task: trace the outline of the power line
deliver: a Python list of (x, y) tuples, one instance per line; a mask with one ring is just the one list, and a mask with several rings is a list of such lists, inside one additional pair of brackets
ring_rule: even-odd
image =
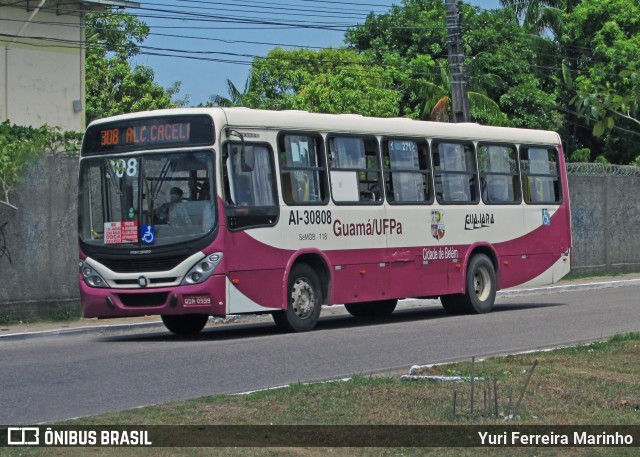
[[(337, 16), (352, 16), (358, 18), (366, 18), (369, 13), (362, 10), (355, 10), (349, 9), (335, 10), (312, 8), (299, 8), (300, 5), (287, 5), (276, 3), (268, 6), (244, 5), (237, 5), (234, 3), (235, 8), (227, 8), (232, 5), (227, 2), (208, 2), (192, 0), (182, 0), (186, 3), (194, 3), (199, 5), (194, 6), (167, 4), (160, 4), (163, 6), (169, 6), (181, 9), (212, 10), (218, 11), (251, 12), (258, 12), (264, 14), (277, 15), (281, 15), (280, 11), (285, 11), (285, 14), (290, 16), (292, 12), (303, 12), (307, 16), (311, 16), (335, 18)], [(202, 4), (211, 5), (222, 5), (222, 7), (218, 6), (201, 6)], [(263, 2), (258, 5), (264, 5)]]
[[(251, 22), (262, 23), (267, 19), (251, 17), (242, 17), (228, 16), (217, 14), (198, 12), (176, 10), (159, 8), (142, 7), (131, 14), (144, 17), (147, 16), (151, 17), (151, 15), (140, 14), (136, 11), (146, 11), (156, 13), (175, 15), (175, 17), (169, 15), (168, 19), (193, 20), (207, 20), (211, 19), (218, 20), (222, 19), (224, 20), (242, 22), (242, 23)], [(344, 15), (331, 15), (309, 14), (305, 14), (305, 19), (313, 17), (319, 17), (333, 19), (343, 19)], [(291, 18), (291, 14), (287, 14), (278, 12), (258, 12), (261, 14), (267, 14), (281, 17)], [(237, 10), (223, 9), (216, 9), (216, 11), (235, 11)], [(165, 18), (162, 16), (154, 16), (156, 17)], [(350, 23), (341, 25), (352, 25)], [(322, 25), (328, 24), (328, 22), (323, 24)]]
[[(211, 59), (199, 59), (197, 55), (225, 55), (240, 58), (260, 58), (256, 55), (236, 53), (221, 51), (196, 51), (188, 49), (175, 49), (144, 46), (145, 51), (140, 54), (165, 57), (169, 58), (176, 57), (185, 58), (185, 56), (176, 56), (175, 53), (191, 54), (190, 59), (211, 61)], [(216, 41), (228, 44), (245, 44), (288, 47), (297, 47), (319, 49), (323, 47), (318, 47), (280, 43), (251, 41), (245, 40), (230, 40), (186, 35), (155, 33), (151, 32), (149, 36), (161, 36), (171, 38), (181, 38), (187, 40)], [(247, 24), (247, 28), (254, 30), (266, 30), (265, 21), (256, 21), (251, 18), (241, 18), (243, 24)], [(551, 71), (562, 71), (561, 67), (540, 65), (523, 61), (522, 65), (547, 73)], [(266, 21), (270, 24), (282, 24), (269, 27), (269, 29), (285, 29), (291, 27), (293, 23), (284, 24), (273, 21)], [(200, 19), (206, 22), (215, 22), (219, 16), (206, 15), (197, 15), (196, 19)], [(219, 2), (210, 2), (191, 0), (173, 0), (193, 4), (197, 3), (204, 4), (219, 4)], [(178, 28), (201, 29), (192, 25), (183, 27), (172, 27), (154, 26), (150, 29)], [(588, 73), (586, 69), (568, 68), (572, 72), (578, 74)], [(236, 63), (247, 66), (247, 61), (233, 61), (229, 59), (224, 59), (226, 63)], [(421, 30), (432, 29), (432, 27), (416, 26), (414, 30)], [(231, 22), (240, 19), (227, 16), (220, 16)], [(343, 4), (343, 2), (313, 2), (323, 4)], [(307, 24), (295, 24), (301, 28), (314, 28)], [(51, 25), (61, 26), (60, 22), (50, 22)], [(435, 58), (439, 58), (443, 55), (429, 54)], [(76, 23), (67, 26), (76, 27), (82, 27)], [(444, 25), (438, 25), (435, 29), (444, 29)], [(48, 24), (44, 21), (32, 21), (35, 23)], [(414, 29), (413, 27), (399, 27), (407, 30)], [(46, 39), (43, 37), (33, 37), (30, 39)], [(344, 30), (332, 28), (331, 31), (342, 31)], [(243, 3), (259, 3), (245, 0)], [(160, 54), (161, 51), (173, 54)], [(496, 61), (492, 62), (507, 62), (504, 60)], [(429, 68), (440, 68), (435, 65)], [(210, 30), (209, 26), (202, 29)], [(164, 10), (170, 13), (174, 10)], [(114, 13), (107, 12), (106, 15)], [(175, 22), (175, 18), (170, 19)], [(402, 36), (410, 37), (406, 34)], [(26, 2), (18, 2), (23, 4)]]
[[(186, 54), (190, 54), (192, 60), (216, 61), (218, 60), (202, 59), (197, 58), (198, 55), (223, 55), (255, 59), (260, 58), (270, 58), (254, 54), (237, 53), (226, 51), (202, 51), (190, 49), (167, 48), (138, 44), (138, 48), (154, 51), (154, 54), (145, 53), (143, 54), (169, 58), (176, 57), (185, 57), (174, 55), (177, 53)], [(64, 40), (55, 38), (39, 36), (20, 36), (8, 34), (0, 34), (0, 36), (4, 36), (10, 38), (21, 38), (33, 40), (39, 40), (60, 43), (75, 44), (75, 48), (85, 45), (81, 40)], [(559, 72), (563, 71), (561, 67), (547, 66), (526, 62), (521, 62), (522, 65), (532, 69), (536, 69), (541, 70), (548, 74), (549, 70)], [(388, 65), (378, 62), (373, 62), (370, 64), (382, 67), (409, 68), (413, 68), (410, 62), (400, 65)], [(588, 73), (588, 69), (570, 69), (568, 70), (576, 74), (584, 74)], [(258, 44), (282, 46), (288, 46), (281, 43), (266, 43), (254, 42), (254, 44)], [(438, 58), (446, 57), (442, 54), (420, 54)], [(509, 61), (503, 60), (492, 60), (493, 63), (506, 63)], [(442, 68), (447, 66), (432, 65), (428, 68)], [(159, 54), (160, 51), (173, 54)], [(364, 65), (361, 61), (353, 64)], [(26, 41), (21, 44), (32, 44)], [(48, 45), (48, 47), (57, 47), (54, 45)], [(229, 60), (224, 63), (234, 63)], [(179, 34), (172, 37), (179, 38)], [(191, 39), (196, 37), (182, 37)], [(43, 45), (39, 47), (47, 47), (47, 45)], [(477, 79), (477, 77), (471, 76), (472, 78)], [(243, 60), (241, 64), (246, 64)]]
[[(145, 45), (136, 45), (141, 50), (140, 54), (163, 56), (164, 57), (179, 57), (183, 58), (188, 57), (197, 60), (204, 60), (209, 61), (213, 59), (202, 56), (211, 55), (219, 55), (243, 58), (286, 61), (289, 62), (310, 63), (333, 64), (337, 66), (371, 67), (390, 68), (409, 68), (414, 69), (415, 67), (409, 63), (398, 65), (387, 65), (373, 61), (351, 61), (331, 60), (313, 59), (297, 57), (285, 57), (261, 56), (253, 54), (237, 53), (225, 51), (206, 51), (190, 50), (151, 46)], [(61, 39), (49, 37), (33, 36), (20, 36), (8, 34), (0, 34), (0, 37), (8, 38), (2, 41), (8, 41), (8, 39), (19, 38), (21, 44), (53, 48), (63, 47), (68, 48), (74, 48), (101, 47), (99, 43), (93, 44), (76, 40)], [(36, 44), (26, 40), (48, 41), (56, 44), (43, 44), (45, 43)], [(444, 66), (432, 65), (428, 69), (441, 68), (445, 68)], [(172, 54), (159, 54), (160, 51)], [(60, 46), (60, 44), (65, 44), (69, 46)], [(239, 61), (243, 63), (246, 61)]]

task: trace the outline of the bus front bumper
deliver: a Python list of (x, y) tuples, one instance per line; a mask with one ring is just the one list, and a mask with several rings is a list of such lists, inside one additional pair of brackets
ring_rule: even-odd
[(203, 314), (222, 317), (226, 316), (226, 275), (213, 275), (201, 284), (166, 288), (122, 289), (90, 287), (80, 278), (80, 295), (84, 316), (88, 318), (97, 317), (105, 318), (153, 315)]

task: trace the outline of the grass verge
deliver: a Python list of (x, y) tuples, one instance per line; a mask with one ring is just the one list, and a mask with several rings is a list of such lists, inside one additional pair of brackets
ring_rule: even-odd
[(69, 309), (65, 308), (55, 310), (45, 315), (24, 315), (26, 314), (17, 315), (12, 312), (8, 312), (0, 313), (0, 325), (6, 325), (4, 326), (12, 325), (27, 324), (47, 322), (64, 322), (75, 321), (81, 318), (82, 314), (80, 309)]
[[(474, 408), (471, 412), (471, 383), (457, 383), (417, 381), (407, 382), (391, 376), (357, 376), (345, 382), (298, 384), (286, 388), (262, 391), (244, 395), (220, 395), (147, 407), (64, 422), (65, 425), (154, 425), (167, 424), (286, 425), (293, 428), (304, 425), (370, 425), (383, 424), (406, 425), (503, 425), (507, 423), (518, 425), (640, 425), (640, 333), (616, 336), (606, 341), (550, 351), (490, 358), (473, 364), (466, 362), (436, 366), (422, 370), (431, 375), (467, 377), (474, 373)], [(103, 456), (132, 455), (149, 456), (153, 455), (292, 456), (331, 456), (335, 455), (390, 456), (439, 455), (450, 456), (501, 455), (544, 456), (553, 455), (586, 456), (636, 456), (637, 448), (398, 448), (157, 448), (150, 449), (93, 448), (89, 454)], [(5, 449), (9, 455), (47, 455), (82, 456), (88, 454), (88, 448), (23, 449)], [(518, 417), (508, 422), (506, 416), (512, 415), (518, 398), (524, 393)], [(498, 413), (484, 400), (488, 391), (492, 394), (490, 405), (498, 404)], [(522, 389), (535, 363), (535, 368), (526, 389)], [(452, 408), (454, 385), (456, 385), (456, 409)]]

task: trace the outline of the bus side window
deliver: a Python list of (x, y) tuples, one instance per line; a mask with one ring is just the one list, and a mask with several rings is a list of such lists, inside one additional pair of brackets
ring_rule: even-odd
[(329, 138), (331, 190), (334, 201), (345, 202), (381, 203), (383, 194), (381, 172), (379, 163), (377, 141), (373, 138), (337, 136)]
[(522, 174), (523, 178), (523, 189), (525, 202), (529, 204), (544, 203), (559, 203), (561, 198), (557, 151), (553, 149), (529, 147), (522, 147), (520, 153)]
[(436, 194), (440, 203), (478, 203), (477, 181), (474, 149), (471, 143), (434, 142), (432, 148), (434, 167), (434, 179), (436, 187)]
[(314, 134), (305, 135), (282, 133), (278, 139), (278, 152), (283, 201), (288, 204), (305, 204), (324, 203), (328, 202), (327, 185), (327, 176), (323, 150), (322, 136)]
[(517, 154), (515, 146), (507, 145), (495, 145), (481, 144), (478, 148), (478, 166), (480, 174), (481, 190), (482, 199), (486, 203), (499, 203), (520, 203), (520, 183), (517, 162)]
[(428, 147), (427, 143), (423, 141), (403, 140), (383, 140), (383, 161), (387, 186), (387, 200), (392, 203), (425, 203), (431, 201), (429, 185), (431, 171), (429, 166)]

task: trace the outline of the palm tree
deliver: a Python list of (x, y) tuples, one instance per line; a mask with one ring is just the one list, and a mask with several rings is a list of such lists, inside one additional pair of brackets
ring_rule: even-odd
[(230, 79), (226, 79), (227, 91), (229, 96), (227, 97), (217, 94), (211, 96), (209, 100), (204, 106), (232, 107), (237, 106), (247, 106), (249, 101), (248, 100), (247, 95), (250, 89), (252, 77), (250, 73), (245, 83), (244, 90), (241, 92)]
[[(444, 122), (449, 122), (451, 119), (451, 88), (450, 76), (444, 65), (441, 65), (439, 75), (434, 82), (423, 79), (414, 80), (411, 85), (411, 90), (419, 100), (421, 100), (419, 111), (420, 119)], [(506, 119), (498, 104), (490, 98), (478, 88), (473, 88), (468, 92), (469, 102), (472, 114), (482, 112), (489, 117), (497, 121)]]
[(566, 0), (500, 0), (501, 6), (506, 7), (513, 8), (516, 16), (531, 33), (540, 34), (549, 29), (554, 36), (560, 36), (562, 23), (562, 13), (566, 4)]

